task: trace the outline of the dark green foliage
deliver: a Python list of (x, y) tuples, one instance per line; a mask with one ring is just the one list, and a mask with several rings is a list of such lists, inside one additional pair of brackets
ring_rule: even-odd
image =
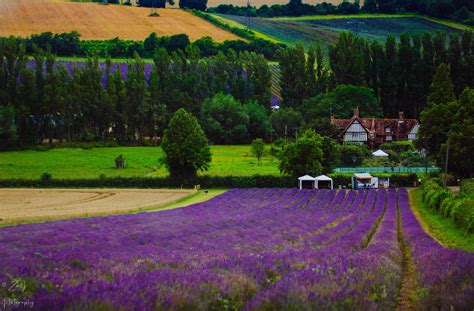
[(341, 132), (335, 125), (330, 122), (330, 118), (316, 118), (310, 117), (310, 114), (306, 113), (302, 113), (305, 117), (305, 123), (303, 129), (311, 129), (317, 133), (317, 134), (337, 140), (341, 136)]
[(331, 67), (334, 73), (335, 80), (339, 84), (348, 84), (359, 85), (363, 84), (364, 78), (363, 47), (365, 42), (359, 37), (350, 32), (342, 32), (339, 37), (336, 45), (329, 45), (329, 58)]
[(314, 176), (320, 175), (323, 169), (322, 163), (323, 161), (323, 138), (317, 134), (310, 130), (308, 130), (298, 139), (295, 142), (285, 145), (280, 155), (280, 161), (279, 168), (281, 172), (293, 176), (300, 176), (308, 174)]
[[(56, 62), (55, 56), (49, 51), (35, 50), (33, 68), (26, 67), (27, 59), (23, 44), (18, 46), (14, 38), (0, 39), (0, 103), (2, 123), (2, 145), (15, 143), (17, 137), (20, 144), (34, 145), (47, 138), (52, 146), (54, 140), (92, 142), (106, 140), (126, 144), (158, 144), (171, 114), (183, 107), (198, 117), (203, 101), (221, 92), (228, 93), (238, 100), (239, 112), (245, 119), (240, 127), (240, 132), (227, 138), (227, 142), (249, 142), (248, 138), (266, 137), (269, 131), (269, 124), (266, 112), (270, 99), (271, 75), (266, 61), (263, 56), (248, 52), (238, 54), (231, 50), (205, 59), (200, 58), (200, 52), (197, 47), (189, 44), (183, 53), (180, 49), (170, 54), (165, 48), (159, 47), (154, 51), (154, 65), (146, 64), (137, 53), (129, 60), (127, 72), (112, 71), (111, 59), (107, 58), (102, 69), (97, 58), (89, 58), (78, 67), (66, 68)], [(151, 49), (156, 47), (156, 37), (151, 35), (146, 44)], [(148, 81), (145, 76), (146, 65), (151, 72)], [(252, 114), (251, 123), (247, 114)], [(35, 71), (36, 67), (45, 69)], [(121, 76), (126, 73), (126, 80)]]
[(52, 175), (50, 173), (46, 172), (45, 172), (40, 176), (40, 180), (44, 183), (47, 183), (51, 181), (52, 179)]
[(304, 99), (318, 94), (327, 90), (329, 77), (328, 71), (323, 64), (323, 54), (319, 41), (316, 48), (311, 45), (308, 50), (308, 57), (306, 57), (304, 48), (302, 44), (298, 44), (294, 47), (289, 47), (278, 51), (279, 64), (281, 75), (280, 85), (282, 90), (281, 94), (283, 98), (286, 107), (299, 108), (302, 104)]
[(6, 147), (11, 146), (16, 144), (18, 139), (17, 130), (15, 122), (15, 108), (11, 105), (6, 106), (0, 106), (0, 147)]
[(319, 95), (313, 98), (307, 99), (304, 104), (310, 119), (315, 118), (321, 118), (333, 116), (337, 118), (350, 118), (353, 114), (354, 108), (359, 107), (361, 116), (366, 117), (381, 117), (382, 114), (380, 106), (372, 90), (366, 87), (359, 87), (351, 85), (338, 85), (334, 90), (328, 93)]
[(179, 109), (173, 116), (167, 128), (164, 133), (163, 140), (161, 145), (165, 155), (162, 160), (168, 169), (171, 176), (179, 178), (190, 177), (196, 176), (198, 171), (203, 171), (208, 170), (211, 159), (211, 154), (206, 137), (197, 120), (194, 116), (183, 109)]
[(429, 105), (436, 104), (446, 104), (455, 100), (453, 85), (450, 76), (450, 72), (449, 68), (447, 64), (441, 63), (438, 67), (432, 81), (429, 92), (427, 101)]
[(322, 172), (323, 174), (327, 174), (331, 173), (334, 167), (338, 164), (340, 156), (339, 155), (339, 151), (338, 146), (335, 141), (335, 140), (329, 137), (323, 136), (322, 139), (322, 149), (323, 155), (322, 164), (323, 168)]
[[(221, 43), (216, 43), (212, 38), (207, 37), (206, 46), (203, 45), (203, 38), (191, 43), (187, 35), (183, 34), (159, 37), (154, 32), (143, 41), (123, 40), (117, 37), (109, 40), (80, 40), (80, 34), (74, 31), (69, 33), (53, 34), (49, 32), (31, 35), (31, 37), (25, 38), (15, 38), (16, 44), (24, 44), (26, 48), (26, 52), (30, 55), (34, 53), (35, 47), (46, 51), (49, 47), (53, 53), (60, 56), (70, 56), (133, 57), (136, 52), (142, 57), (152, 57), (156, 49), (160, 48), (164, 48), (171, 52), (181, 49), (183, 50), (191, 44), (200, 47), (203, 57), (216, 55), (218, 51), (226, 52), (230, 49), (240, 52), (246, 51), (259, 53), (270, 59), (275, 59), (276, 50), (285, 46), (281, 44), (277, 44), (261, 39), (255, 37), (247, 38), (251, 42), (247, 42), (240, 40), (232, 40)], [(211, 16), (201, 12), (195, 11), (206, 16)], [(239, 36), (246, 38), (245, 34)]]
[(472, 160), (474, 153), (474, 89), (465, 88), (458, 101), (458, 108), (452, 126), (449, 138), (450, 140), (450, 151), (449, 168), (460, 176), (471, 177), (474, 175), (474, 164)]
[(354, 144), (345, 144), (338, 147), (342, 166), (353, 167), (360, 166), (364, 159), (368, 158), (369, 154), (366, 146)]
[(193, 9), (201, 11), (205, 11), (207, 7), (207, 0), (179, 0), (179, 7), (182, 8)]
[(230, 95), (226, 95), (222, 93), (219, 93), (211, 99), (206, 100), (202, 105), (200, 116), (200, 122), (209, 139), (214, 143), (220, 144), (243, 143), (247, 138), (247, 129), (249, 122), (249, 117), (243, 106)]
[(290, 108), (286, 109), (280, 109), (271, 113), (271, 125), (274, 132), (276, 138), (281, 138), (287, 140), (287, 138), (291, 138), (296, 135), (298, 130), (301, 126), (303, 119), (301, 113), (300, 113)]
[(255, 102), (250, 102), (243, 106), (244, 110), (248, 116), (249, 120), (247, 128), (248, 136), (250, 139), (259, 138), (265, 139), (268, 137), (270, 130), (270, 121), (267, 115), (266, 109), (261, 105)]
[(422, 199), (425, 206), (436, 211), (445, 217), (451, 219), (458, 227), (462, 228), (467, 232), (474, 232), (474, 193), (472, 185), (474, 184), (471, 180), (466, 180), (462, 182), (461, 192), (459, 194), (455, 194), (450, 190), (441, 186), (432, 179), (426, 179), (422, 186)]
[[(258, 175), (252, 176), (200, 176), (185, 179), (169, 177), (159, 178), (144, 177), (126, 178), (121, 177), (109, 178), (85, 179), (51, 179), (50, 181), (34, 180), (0, 180), (0, 187), (11, 188), (25, 187), (30, 188), (34, 187), (39, 188), (51, 187), (58, 188), (178, 188), (183, 187), (192, 188), (196, 185), (201, 185), (201, 188), (285, 188), (296, 187), (297, 181), (294, 177), (290, 176)], [(417, 178), (415, 174), (409, 175), (391, 174), (390, 177), (392, 186), (401, 187), (410, 187)], [(333, 179), (335, 185), (348, 185), (351, 181), (351, 175), (334, 174), (329, 176)]]
[(140, 6), (143, 7), (163, 8), (165, 8), (167, 2), (171, 4), (170, 5), (174, 4), (174, 1), (172, 0), (140, 0), (136, 3)]

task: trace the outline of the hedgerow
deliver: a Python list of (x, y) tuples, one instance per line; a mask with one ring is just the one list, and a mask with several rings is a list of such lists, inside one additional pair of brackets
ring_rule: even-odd
[[(252, 176), (198, 176), (194, 178), (180, 179), (169, 177), (119, 177), (105, 178), (104, 176), (96, 179), (55, 179), (53, 175), (48, 178), (41, 178), (36, 180), (22, 179), (18, 179), (0, 180), (0, 187), (7, 188), (13, 188), (17, 187), (28, 188), (131, 188), (191, 188), (199, 184), (201, 188), (289, 188), (297, 186), (297, 178), (289, 176), (256, 175)], [(414, 176), (410, 175), (399, 175), (393, 174), (390, 179), (395, 181), (391, 186), (400, 187), (405, 187), (412, 186)], [(342, 186), (350, 186), (351, 180), (351, 175), (336, 174), (331, 176), (335, 187)]]
[(474, 182), (471, 180), (464, 181), (461, 185), (461, 190), (458, 194), (454, 194), (450, 189), (442, 187), (437, 179), (429, 179), (422, 185), (422, 200), (425, 206), (440, 213), (443, 217), (451, 219), (458, 227), (463, 229), (467, 232), (474, 232)]

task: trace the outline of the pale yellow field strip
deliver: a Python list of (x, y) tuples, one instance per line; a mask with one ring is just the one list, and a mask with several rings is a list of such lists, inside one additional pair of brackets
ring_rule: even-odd
[(63, 32), (78, 31), (83, 39), (111, 39), (117, 37), (124, 39), (143, 40), (153, 32), (156, 32), (158, 36), (167, 36), (185, 33), (190, 37), (191, 41), (208, 36), (219, 42), (239, 39), (239, 37), (187, 12), (177, 9), (158, 9), (160, 17), (149, 17), (151, 10), (147, 8), (132, 7), (116, 5), (100, 5), (96, 3), (80, 3), (45, 0), (0, 0), (0, 36), (14, 35), (23, 37), (44, 32), (59, 33)]
[(175, 190), (161, 189), (157, 190), (131, 189), (0, 189), (0, 224), (6, 224), (46, 220), (52, 220), (99, 215), (110, 215), (144, 210), (152, 208), (157, 208), (180, 200), (195, 193), (195, 190)]

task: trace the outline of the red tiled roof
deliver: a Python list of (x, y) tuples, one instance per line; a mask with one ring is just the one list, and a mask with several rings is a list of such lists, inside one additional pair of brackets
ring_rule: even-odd
[[(418, 123), (416, 119), (405, 119), (402, 112), (398, 119), (387, 119), (365, 118), (360, 118), (356, 109), (353, 117), (349, 119), (339, 119), (331, 118), (331, 123), (335, 125), (344, 133), (351, 124), (357, 119), (366, 130), (368, 133), (368, 140), (376, 144), (380, 144), (385, 142), (384, 136), (392, 136), (392, 140), (400, 140), (407, 139), (408, 135), (413, 128)], [(385, 132), (386, 127), (390, 128), (390, 132)]]

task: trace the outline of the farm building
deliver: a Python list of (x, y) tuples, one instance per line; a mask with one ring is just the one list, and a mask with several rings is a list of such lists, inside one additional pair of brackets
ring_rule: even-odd
[(416, 119), (406, 119), (401, 111), (398, 118), (394, 119), (360, 118), (359, 109), (357, 106), (354, 110), (354, 115), (349, 119), (341, 119), (331, 118), (331, 123), (337, 126), (341, 131), (341, 137), (344, 142), (354, 142), (365, 143), (371, 146), (372, 148), (386, 142), (405, 140), (415, 140), (418, 132), (419, 124)]

